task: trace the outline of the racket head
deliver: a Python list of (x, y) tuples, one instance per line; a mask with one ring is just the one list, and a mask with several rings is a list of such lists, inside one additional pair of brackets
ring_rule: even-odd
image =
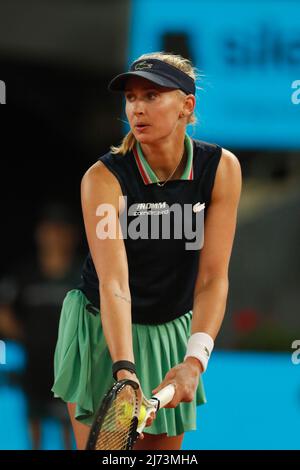
[(139, 387), (138, 383), (130, 380), (123, 380), (115, 383), (105, 396), (98, 410), (90, 431), (89, 437), (86, 446), (86, 450), (132, 450), (135, 442), (138, 436), (137, 431), (139, 408), (138, 391)]

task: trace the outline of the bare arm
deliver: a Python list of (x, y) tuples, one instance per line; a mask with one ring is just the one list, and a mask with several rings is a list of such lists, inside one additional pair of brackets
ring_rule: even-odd
[(215, 340), (221, 326), (225, 312), (228, 290), (228, 270), (236, 226), (237, 212), (241, 189), (241, 171), (238, 159), (230, 152), (224, 149), (216, 174), (212, 197), (205, 223), (204, 246), (201, 252), (198, 274), (195, 286), (192, 327), (192, 334), (198, 332), (206, 332)]
[[(102, 162), (98, 162), (87, 171), (82, 180), (81, 191), (82, 208), (87, 238), (91, 254), (99, 280), (100, 306), (102, 324), (104, 333), (113, 362), (120, 360), (128, 360), (134, 362), (134, 357), (132, 343), (131, 300), (128, 278), (128, 268), (126, 252), (124, 243), (120, 236), (121, 231), (118, 217), (119, 205), (119, 199), (122, 195), (121, 189), (116, 178), (105, 166)], [(109, 204), (111, 216), (116, 228), (115, 236), (111, 238), (101, 238), (101, 222), (106, 218), (108, 213), (104, 212), (102, 216), (97, 214), (102, 204)]]
[[(239, 160), (231, 153), (223, 148), (222, 156), (216, 174), (209, 210), (205, 221), (204, 244), (200, 257), (198, 273), (194, 291), (194, 297), (192, 327), (192, 334), (199, 332), (208, 333), (214, 340), (217, 335), (224, 317), (228, 291), (228, 270), (236, 226), (237, 211), (241, 190), (241, 172)], [(202, 364), (195, 357), (188, 357), (185, 361), (170, 370), (161, 384), (152, 392), (155, 393), (169, 383), (173, 382), (177, 384), (176, 394), (168, 407), (176, 407), (181, 401), (188, 402), (193, 400), (199, 381), (199, 375), (202, 371)]]
[[(91, 254), (99, 280), (100, 306), (101, 318), (103, 330), (112, 361), (127, 360), (135, 363), (134, 358), (132, 339), (131, 298), (129, 286), (127, 257), (124, 243), (121, 234), (119, 215), (125, 207), (122, 203), (122, 192), (118, 180), (105, 166), (102, 162), (97, 162), (87, 171), (82, 180), (81, 191), (82, 210), (87, 238)], [(101, 226), (101, 222), (108, 217), (104, 210), (100, 216), (102, 204), (108, 204), (111, 217), (112, 227), (116, 229), (114, 234), (110, 237), (102, 238), (103, 229), (109, 228)], [(127, 370), (119, 370), (117, 374), (117, 380), (128, 379), (135, 380), (140, 385), (136, 375)], [(140, 401), (142, 397), (141, 386), (137, 393)], [(153, 416), (147, 420), (147, 426), (151, 425)], [(143, 434), (139, 437), (143, 439)], [(121, 203), (119, 207), (120, 197)]]

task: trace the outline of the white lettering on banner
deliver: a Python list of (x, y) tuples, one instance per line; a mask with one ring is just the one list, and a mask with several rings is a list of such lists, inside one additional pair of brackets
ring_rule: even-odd
[(5, 342), (0, 340), (0, 364), (4, 365), (5, 363), (6, 365), (6, 346)]
[(293, 352), (292, 357), (291, 359), (293, 364), (296, 365), (300, 364), (300, 340), (294, 340), (291, 347), (294, 349), (296, 349), (297, 350)]
[(292, 83), (291, 87), (296, 90), (292, 93), (291, 98), (292, 103), (296, 105), (300, 104), (300, 80), (294, 80)]
[(6, 86), (4, 81), (0, 80), (0, 104), (6, 104)]

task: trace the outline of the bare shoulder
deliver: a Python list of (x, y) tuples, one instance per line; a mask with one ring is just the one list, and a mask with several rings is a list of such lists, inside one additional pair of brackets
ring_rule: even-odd
[(81, 190), (85, 192), (90, 190), (92, 192), (96, 194), (108, 194), (118, 196), (122, 194), (120, 184), (116, 176), (107, 168), (103, 162), (98, 161), (90, 167), (85, 173), (82, 178), (81, 183)]
[(212, 198), (226, 197), (231, 196), (239, 200), (241, 189), (242, 179), (241, 166), (237, 156), (228, 150), (222, 147), (222, 152), (219, 164), (217, 169), (213, 191)]
[(224, 148), (222, 148), (222, 153), (220, 163), (220, 165), (223, 171), (226, 171), (230, 173), (241, 173), (241, 168), (240, 163), (236, 155), (234, 154), (230, 151)]
[(95, 163), (90, 167), (88, 169), (85, 173), (82, 178), (82, 183), (84, 184), (95, 183), (101, 182), (102, 186), (104, 184), (112, 185), (110, 184), (117, 185), (118, 183), (117, 178), (114, 176), (112, 172), (108, 170), (108, 168), (100, 161), (98, 161)]
[[(117, 207), (121, 198), (122, 200), (122, 191), (118, 180), (114, 174), (100, 161), (98, 161), (90, 167), (82, 177), (81, 186), (81, 198), (83, 206), (96, 206), (101, 203), (110, 203)], [(123, 210), (123, 205), (120, 209)]]

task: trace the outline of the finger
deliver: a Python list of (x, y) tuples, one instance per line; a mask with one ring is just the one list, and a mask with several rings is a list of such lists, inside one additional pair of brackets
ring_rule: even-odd
[(152, 389), (152, 393), (155, 394), (159, 392), (159, 391), (168, 385), (169, 381), (165, 378), (153, 391)]
[(154, 395), (156, 394), (167, 385), (165, 382), (162, 382), (162, 383), (153, 390), (152, 389), (152, 394)]
[(146, 427), (152, 426), (151, 425), (153, 422), (156, 416), (156, 413), (152, 412), (148, 418), (146, 422)]
[(176, 400), (176, 402), (174, 399), (166, 405), (165, 406), (164, 408), (176, 408), (180, 402), (181, 401)]
[(165, 388), (167, 385), (171, 384), (175, 385), (175, 380), (173, 376), (175, 374), (170, 375), (163, 380), (152, 392), (154, 394), (158, 393), (161, 389)]

